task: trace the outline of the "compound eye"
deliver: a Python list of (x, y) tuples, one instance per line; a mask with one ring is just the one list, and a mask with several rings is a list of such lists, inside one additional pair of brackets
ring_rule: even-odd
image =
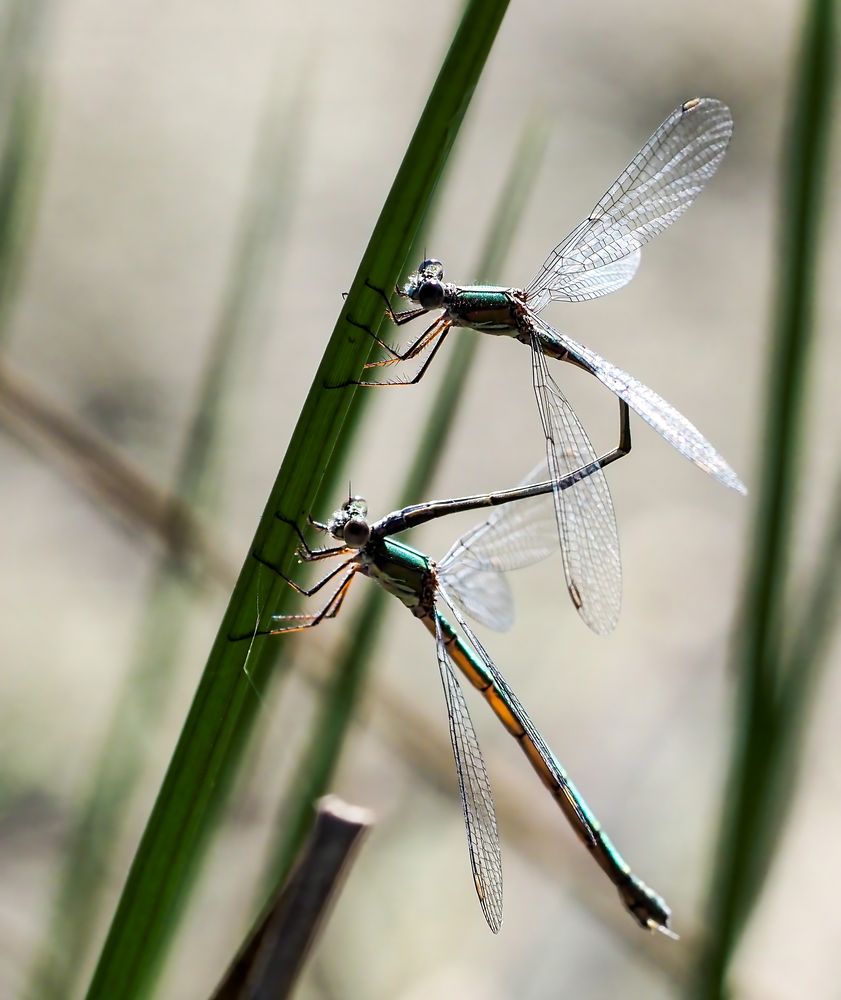
[(346, 523), (344, 529), (344, 540), (348, 546), (355, 548), (361, 548), (368, 542), (370, 535), (370, 528), (367, 522), (361, 518), (351, 518)]
[(444, 276), (444, 267), (442, 261), (432, 258), (423, 260), (418, 269), (418, 273), (424, 278), (442, 281)]
[(362, 518), (366, 517), (368, 513), (368, 508), (367, 503), (363, 497), (357, 495), (351, 496), (345, 505), (345, 509), (348, 510), (352, 509), (354, 514), (355, 514)]
[(436, 280), (426, 280), (420, 286), (418, 290), (417, 299), (419, 303), (423, 308), (429, 310), (443, 307), (444, 295), (444, 290), (440, 281)]

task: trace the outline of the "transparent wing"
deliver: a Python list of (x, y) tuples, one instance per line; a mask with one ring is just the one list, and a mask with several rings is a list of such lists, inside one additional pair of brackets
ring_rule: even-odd
[[(621, 569), (618, 535), (612, 501), (604, 472), (598, 469), (565, 490), (555, 489), (552, 494), (563, 558), (567, 587), (576, 609), (589, 627), (598, 634), (606, 634), (616, 626), (621, 604)], [(548, 372), (545, 357), (534, 339), (532, 345), (533, 381), (546, 440), (547, 459), (551, 479), (558, 481), (581, 468), (595, 462), (597, 457), (587, 434), (566, 398)]]
[(506, 631), (512, 627), (514, 620), (513, 598), (506, 578), (498, 572), (467, 561), (455, 560), (446, 565), (439, 564), (439, 581), (447, 587), (460, 609), (477, 621), (496, 631)]
[[(530, 565), (550, 555), (557, 547), (554, 507), (550, 492), (540, 496), (500, 506), (485, 520), (461, 536), (438, 564), (439, 578), (461, 610), (488, 627), (501, 631), (509, 629), (514, 621), (513, 602), (509, 586), (503, 574), (508, 571)], [(544, 460), (525, 477), (520, 485), (528, 485), (550, 480), (548, 463)]]
[(615, 394), (622, 399), (669, 443), (688, 459), (726, 486), (744, 494), (747, 489), (730, 466), (693, 424), (670, 404), (649, 388), (629, 374), (565, 335), (559, 333), (535, 316), (532, 321), (544, 328), (552, 337), (560, 340), (568, 352)]
[(489, 779), (473, 725), (447, 651), (439, 615), (435, 612), (436, 651), (445, 695), (451, 740), (459, 786), (475, 888), (488, 925), (495, 934), (499, 931), (502, 921), (502, 869), (499, 839)]
[[(553, 505), (550, 493), (518, 501), (499, 507), (484, 521), (472, 528), (458, 539), (439, 563), (439, 570), (446, 576), (461, 565), (501, 573), (530, 565), (545, 558), (555, 550), (557, 543)], [(551, 475), (545, 458), (520, 482), (521, 486), (548, 481)]]
[(566, 260), (562, 290), (548, 289), (532, 298), (532, 291), (527, 292), (529, 305), (536, 313), (543, 309), (551, 298), (571, 302), (584, 302), (614, 292), (630, 282), (637, 272), (642, 257), (639, 249), (611, 263), (588, 270), (579, 264), (575, 265)]
[(550, 300), (580, 301), (613, 292), (632, 279), (638, 265), (640, 247), (677, 219), (693, 202), (722, 160), (732, 134), (732, 118), (726, 105), (713, 98), (695, 98), (676, 108), (658, 128), (597, 204), (589, 216), (552, 251), (527, 289), (529, 306), (535, 312), (542, 310)]
[[(517, 737), (519, 742), (528, 741), (530, 749), (523, 748), (532, 765), (545, 782), (548, 774), (552, 794), (561, 805), (565, 814), (584, 842), (591, 847), (598, 841), (593, 819), (565, 772), (503, 676), (475, 634), (445, 591), (441, 589), (439, 593), (487, 671), (499, 699), (506, 707), (505, 715), (510, 715), (522, 729), (522, 736)], [(537, 757), (542, 761), (543, 767), (537, 765)]]

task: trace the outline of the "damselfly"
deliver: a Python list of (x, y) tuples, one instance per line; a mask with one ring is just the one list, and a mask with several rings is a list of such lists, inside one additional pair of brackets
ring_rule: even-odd
[[(502, 876), (500, 846), (489, 780), (468, 709), (454, 672), (456, 666), (481, 693), (499, 719), (519, 743), (534, 770), (553, 795), (570, 824), (617, 889), (627, 909), (641, 926), (675, 937), (668, 927), (670, 911), (665, 902), (630, 871), (466, 620), (465, 613), (492, 629), (505, 630), (513, 623), (512, 597), (504, 573), (547, 557), (555, 547), (554, 509), (550, 497), (556, 491), (574, 490), (621, 454), (619, 448), (557, 482), (547, 481), (548, 471), (545, 461), (528, 478), (528, 485), (504, 492), (410, 506), (371, 523), (364, 499), (352, 496), (324, 523), (310, 521), (315, 527), (331, 536), (339, 544), (315, 549), (309, 547), (299, 525), (287, 520), (300, 536), (299, 556), (308, 563), (338, 557), (342, 562), (309, 590), (284, 577), (298, 592), (311, 597), (333, 580), (336, 589), (318, 613), (273, 616), (271, 628), (261, 634), (278, 635), (313, 627), (338, 614), (353, 579), (359, 572), (373, 579), (408, 608), (433, 635), (443, 685), (475, 887), (487, 922), (495, 933), (502, 921)], [(395, 538), (396, 534), (446, 514), (507, 503), (459, 539), (439, 563)], [(623, 425), (627, 426), (628, 412), (623, 403)]]
[[(538, 315), (551, 300), (581, 302), (615, 291), (630, 281), (638, 268), (641, 246), (670, 224), (688, 208), (722, 160), (732, 133), (732, 118), (726, 105), (712, 98), (695, 98), (678, 107), (658, 128), (589, 214), (550, 254), (528, 287), (464, 286), (444, 282), (444, 268), (440, 260), (426, 259), (398, 293), (419, 307), (395, 313), (382, 290), (389, 318), (399, 326), (437, 309), (443, 312), (404, 352), (397, 352), (366, 328), (392, 356), (367, 367), (388, 365), (414, 358), (429, 348), (428, 356), (411, 382), (366, 382), (362, 385), (412, 384), (420, 380), (452, 327), (467, 327), (490, 334), (512, 337), (531, 347), (533, 383), (545, 437), (549, 472), (555, 481), (594, 461), (595, 453), (586, 431), (547, 368), (546, 357), (569, 362), (592, 374), (632, 408), (681, 453), (725, 485), (743, 493), (745, 488), (735, 473), (691, 422), (641, 382), (543, 321)], [(607, 633), (616, 625), (621, 601), (621, 571), (617, 530), (611, 497), (604, 474), (596, 472), (571, 491), (554, 490), (555, 508), (568, 591), (583, 620), (597, 633)]]

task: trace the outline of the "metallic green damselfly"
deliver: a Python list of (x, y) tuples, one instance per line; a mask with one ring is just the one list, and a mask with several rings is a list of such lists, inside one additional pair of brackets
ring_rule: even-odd
[[(545, 461), (527, 477), (527, 485), (497, 493), (415, 505), (391, 513), (376, 522), (369, 522), (365, 500), (353, 495), (325, 523), (309, 522), (339, 544), (312, 550), (298, 524), (287, 520), (301, 538), (300, 557), (305, 563), (335, 558), (342, 562), (311, 588), (304, 589), (284, 575), (294, 589), (310, 598), (333, 580), (336, 589), (316, 614), (273, 616), (271, 629), (257, 634), (279, 635), (313, 627), (338, 614), (353, 579), (360, 573), (373, 579), (408, 608), (433, 634), (444, 692), (476, 892), (488, 924), (495, 933), (502, 922), (502, 880), (501, 853), (489, 779), (466, 703), (453, 670), (456, 666), (480, 692), (508, 731), (519, 743), (534, 770), (551, 793), (574, 830), (618, 890), (621, 899), (640, 926), (675, 937), (668, 926), (670, 911), (663, 899), (636, 877), (608, 838), (467, 621), (465, 614), (493, 629), (505, 630), (513, 623), (512, 597), (504, 573), (547, 557), (556, 547), (554, 506), (550, 498), (558, 491), (571, 491), (625, 453), (629, 429), (628, 408), (621, 405), (622, 436), (617, 448), (558, 482), (549, 479)], [(492, 516), (459, 538), (444, 558), (438, 562), (393, 537), (401, 532), (447, 514), (498, 505)]]
[[(732, 132), (732, 118), (726, 105), (712, 98), (696, 98), (678, 106), (658, 128), (589, 214), (550, 254), (528, 287), (462, 286), (444, 281), (444, 268), (440, 260), (425, 259), (398, 294), (418, 307), (395, 313), (382, 290), (389, 318), (399, 326), (439, 309), (439, 316), (404, 352), (395, 351), (364, 325), (391, 357), (368, 366), (392, 365), (430, 351), (413, 380), (402, 382), (361, 382), (365, 385), (412, 384), (420, 380), (452, 327), (465, 327), (494, 335), (513, 337), (531, 348), (533, 383), (544, 433), (550, 474), (558, 483), (574, 470), (595, 461), (594, 449), (576, 414), (547, 368), (546, 357), (566, 361), (592, 374), (632, 408), (682, 454), (728, 487), (746, 492), (739, 478), (693, 424), (641, 382), (543, 321), (538, 315), (550, 301), (581, 302), (615, 291), (630, 281), (638, 268), (641, 246), (669, 225), (689, 207), (724, 157)], [(583, 620), (597, 633), (608, 633), (616, 624), (621, 602), (621, 569), (618, 537), (612, 501), (604, 474), (596, 472), (571, 491), (555, 490), (555, 509), (568, 591)]]

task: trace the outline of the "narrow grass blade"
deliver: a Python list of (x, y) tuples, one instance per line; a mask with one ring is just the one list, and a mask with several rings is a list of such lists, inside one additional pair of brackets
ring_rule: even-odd
[(253, 313), (261, 290), (277, 278), (289, 249), (287, 237), (296, 199), (299, 193), (309, 96), (296, 87), (292, 93), (272, 96), (263, 118), (253, 170), (232, 263), (202, 380), (197, 408), (179, 475), (179, 493), (204, 512), (216, 511), (221, 475), (216, 463), (226, 432), (227, 404), (233, 382), (242, 383), (241, 370), (250, 367), (248, 378), (254, 377), (254, 359), (258, 357), (270, 332), (258, 328)]
[[(280, 608), (284, 585), (248, 554), (209, 656), (208, 662), (162, 787), (136, 855), (88, 994), (89, 999), (119, 996), (125, 1000), (148, 994), (168, 946), (216, 817), (223, 803), (261, 702), (257, 693), (266, 686), (275, 654), (272, 643), (245, 641), (263, 620)], [(313, 382), (255, 536), (252, 550), (285, 570), (290, 570), (297, 541), (294, 533), (276, 514), (303, 522), (311, 508), (353, 398), (353, 388), (333, 388), (359, 378), (371, 350), (371, 338), (348, 321), (349, 314), (359, 323), (377, 327), (381, 318), (380, 298), (366, 287), (366, 279), (388, 288), (396, 279), (452, 145), (507, 5), (503, 0), (471, 0), (466, 10), (381, 214)]]
[[(369, 667), (374, 658), (389, 598), (381, 588), (372, 586), (350, 630), (344, 653), (337, 662), (312, 728), (311, 743), (303, 754), (296, 779), (277, 822), (278, 838), (270, 853), (270, 882), (289, 871), (309, 827), (313, 802), (326, 791), (334, 773)], [(440, 385), (428, 408), (422, 435), (397, 505), (421, 501), (426, 494), (455, 422), (480, 337), (464, 337), (457, 339)], [(545, 147), (546, 131), (538, 122), (527, 126), (514, 157), (511, 170), (493, 213), (477, 271), (480, 276), (491, 276), (499, 272), (533, 183)]]
[(705, 998), (724, 996), (728, 965), (758, 892), (757, 870), (764, 864), (757, 851), (762, 825), (772, 816), (767, 804), (775, 782), (770, 770), (784, 766), (771, 752), (778, 733), (779, 700), (783, 641), (787, 616), (785, 593), (794, 522), (800, 456), (804, 442), (803, 404), (813, 332), (813, 316), (821, 218), (823, 213), (834, 64), (837, 51), (834, 0), (809, 0), (798, 62), (782, 181), (781, 226), (771, 362), (757, 518), (735, 660), (739, 686), (736, 727), (725, 814), (712, 886), (708, 943), (699, 965), (697, 995)]

